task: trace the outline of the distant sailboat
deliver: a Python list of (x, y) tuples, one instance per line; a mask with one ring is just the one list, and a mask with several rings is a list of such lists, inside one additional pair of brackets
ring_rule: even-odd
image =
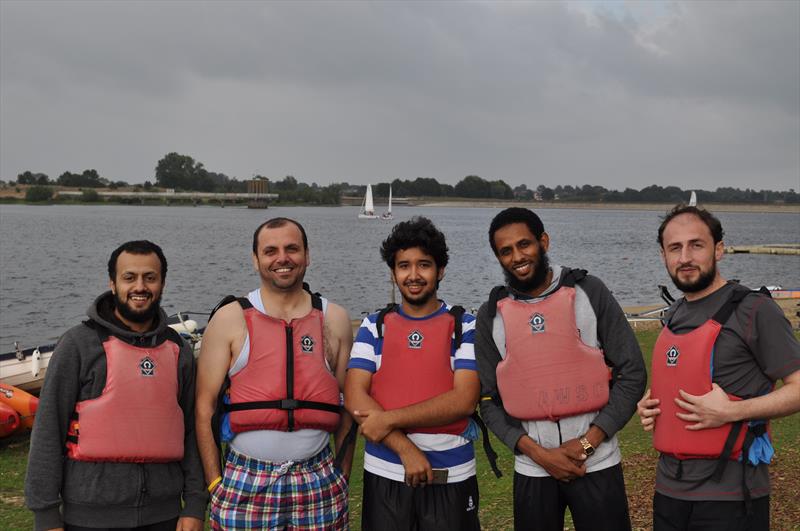
[(695, 191), (692, 191), (691, 194), (689, 202), (689, 206), (696, 206), (697, 204), (697, 199)]
[(378, 217), (375, 213), (371, 184), (368, 184), (363, 204), (362, 203), (362, 208), (358, 216), (358, 219), (378, 219)]
[(386, 220), (391, 220), (393, 219), (392, 208), (392, 189), (390, 184), (389, 196), (388, 207), (386, 211), (381, 215), (381, 219)]

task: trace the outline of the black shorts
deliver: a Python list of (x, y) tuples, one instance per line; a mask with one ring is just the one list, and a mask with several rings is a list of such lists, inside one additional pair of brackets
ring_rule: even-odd
[(564, 527), (565, 508), (569, 507), (576, 530), (587, 530), (626, 531), (631, 529), (628, 505), (621, 464), (603, 470), (588, 473), (584, 476), (565, 483), (550, 477), (530, 477), (514, 472), (514, 525), (516, 531), (562, 531)]
[(707, 531), (769, 531), (769, 496), (752, 499), (752, 512), (748, 515), (744, 501), (689, 501), (672, 498), (657, 492), (654, 496), (653, 507), (653, 519), (654, 531), (686, 531), (700, 529)]
[(411, 487), (402, 482), (392, 480), (364, 471), (362, 517), (361, 525), (364, 531), (376, 530), (387, 531), (480, 531), (480, 525), (478, 515), (479, 501), (478, 484), (475, 476), (460, 482), (443, 485), (429, 485), (422, 487)]

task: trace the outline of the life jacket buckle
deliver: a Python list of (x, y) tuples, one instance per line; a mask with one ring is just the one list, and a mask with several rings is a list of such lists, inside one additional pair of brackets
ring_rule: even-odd
[(299, 409), (300, 404), (298, 400), (294, 399), (281, 399), (280, 402), (280, 409), (285, 410), (292, 410)]

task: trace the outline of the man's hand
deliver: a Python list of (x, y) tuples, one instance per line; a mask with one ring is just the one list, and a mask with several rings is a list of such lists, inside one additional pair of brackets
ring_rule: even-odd
[(588, 457), (585, 452), (585, 451), (578, 437), (564, 442), (559, 446), (573, 462), (576, 465), (580, 467)]
[(390, 423), (390, 416), (388, 412), (377, 410), (368, 410), (357, 410), (353, 411), (354, 416), (360, 424), (360, 431), (365, 438), (374, 443), (379, 443), (395, 428)]
[(581, 461), (580, 465), (576, 464), (575, 453), (565, 448), (560, 447), (551, 449), (540, 448), (534, 461), (541, 466), (555, 479), (566, 482), (584, 476), (586, 472), (585, 467), (585, 462)]
[(433, 473), (431, 465), (422, 451), (413, 444), (410, 444), (398, 454), (405, 469), (405, 483), (411, 487), (424, 486), (433, 482)]
[[(579, 457), (573, 450), (569, 450), (561, 447), (557, 448), (549, 449), (544, 448), (535, 443), (533, 439), (524, 434), (518, 441), (516, 446), (518, 450), (526, 455), (536, 463), (543, 467), (553, 478), (565, 482), (585, 475), (585, 461), (578, 465), (572, 457)], [(581, 445), (581, 455), (583, 452)]]
[(644, 431), (652, 431), (655, 426), (656, 417), (662, 412), (658, 406), (661, 400), (649, 398), (652, 390), (648, 389), (641, 400), (637, 404), (637, 413), (639, 416)]
[(193, 517), (180, 517), (177, 523), (176, 531), (203, 531), (204, 521)]
[(679, 418), (685, 421), (695, 423), (685, 426), (689, 430), (698, 430), (718, 427), (735, 420), (732, 406), (735, 402), (731, 401), (723, 389), (718, 384), (712, 383), (712, 390), (702, 396), (694, 396), (679, 389), (680, 398), (675, 398), (675, 404), (689, 413), (675, 413)]

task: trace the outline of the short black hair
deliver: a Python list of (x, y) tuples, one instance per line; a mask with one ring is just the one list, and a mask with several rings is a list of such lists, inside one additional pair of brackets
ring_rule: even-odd
[(668, 223), (678, 216), (684, 214), (689, 214), (697, 216), (709, 229), (715, 245), (724, 239), (724, 233), (720, 220), (706, 210), (695, 206), (691, 206), (681, 203), (672, 208), (663, 218), (658, 230), (657, 241), (660, 247), (663, 247), (663, 233)]
[(420, 216), (416, 216), (409, 220), (396, 224), (388, 238), (382, 242), (381, 251), (381, 256), (391, 269), (394, 269), (397, 251), (418, 247), (422, 249), (425, 253), (431, 255), (439, 269), (444, 268), (447, 264), (449, 259), (445, 236), (442, 232), (437, 229), (430, 219)]
[(295, 225), (299, 230), (301, 232), (304, 249), (308, 250), (308, 242), (306, 233), (302, 225), (298, 222), (292, 219), (284, 217), (275, 217), (264, 222), (256, 229), (253, 235), (252, 249), (253, 253), (257, 255), (258, 247), (258, 237), (262, 229), (267, 228), (280, 228), (290, 223)]
[(539, 241), (544, 231), (544, 227), (542, 222), (538, 215), (530, 209), (519, 207), (512, 207), (503, 210), (496, 215), (491, 221), (489, 229), (489, 239), (491, 247), (495, 255), (497, 255), (497, 249), (494, 240), (494, 236), (496, 231), (508, 225), (516, 223), (524, 223), (535, 237)]
[(124, 243), (114, 250), (111, 254), (108, 263), (108, 273), (111, 281), (116, 281), (116, 269), (118, 258), (122, 252), (139, 255), (156, 254), (160, 262), (161, 268), (161, 275), (162, 281), (166, 279), (167, 271), (167, 261), (161, 247), (156, 244), (146, 240), (137, 240)]

